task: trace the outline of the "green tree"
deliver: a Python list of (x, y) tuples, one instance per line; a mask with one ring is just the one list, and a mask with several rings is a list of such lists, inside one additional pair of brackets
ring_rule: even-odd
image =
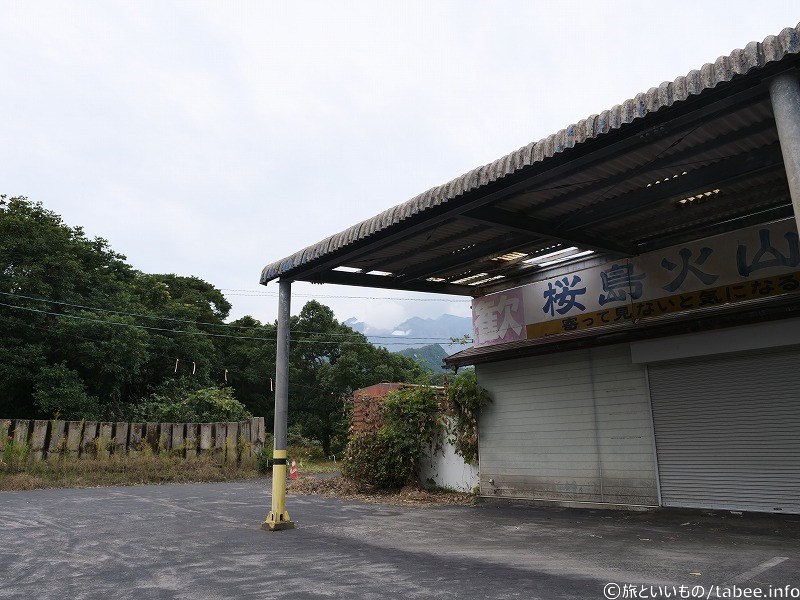
[(100, 406), (97, 398), (86, 393), (85, 385), (76, 372), (68, 368), (63, 362), (52, 366), (43, 367), (39, 372), (34, 383), (33, 398), (42, 412), (52, 417), (57, 417), (68, 420), (96, 420), (100, 418)]
[(237, 421), (249, 419), (253, 416), (234, 396), (233, 389), (226, 387), (212, 387), (200, 389), (185, 393), (179, 398), (175, 398), (154, 394), (146, 401), (134, 407), (133, 415), (136, 420), (142, 420), (162, 422), (192, 422), (199, 423)]
[(438, 375), (443, 375), (443, 359), (447, 357), (448, 353), (438, 344), (430, 344), (417, 348), (409, 348), (401, 350), (398, 354), (409, 357), (419, 363), (424, 367), (430, 369), (433, 374)]
[[(107, 362), (98, 370), (99, 362), (95, 351), (89, 352), (83, 342), (95, 344), (112, 343), (120, 355), (129, 357), (127, 369), (135, 372), (144, 356), (140, 337), (122, 334), (110, 336), (99, 330), (99, 325), (114, 319), (108, 314), (91, 314), (95, 326), (85, 325), (89, 317), (80, 309), (82, 305), (110, 306), (123, 312), (139, 306), (130, 286), (136, 272), (100, 238), (88, 239), (80, 227), (69, 227), (54, 213), (22, 197), (8, 199), (0, 195), (0, 335), (3, 341), (0, 351), (0, 375), (5, 383), (0, 404), (6, 414), (29, 416), (38, 415), (32, 390), (43, 368), (63, 363), (75, 374), (90, 396), (98, 397), (101, 404), (122, 393), (125, 382), (115, 381)], [(50, 300), (43, 303), (38, 298)], [(84, 326), (77, 325), (83, 319)]]
[(236, 389), (236, 397), (255, 415), (264, 416), (271, 427), (274, 408), (274, 395), (270, 388), (270, 381), (275, 376), (276, 330), (275, 324), (263, 324), (248, 315), (229, 324), (236, 329), (230, 329), (229, 334), (239, 336), (240, 339), (220, 338), (215, 342), (220, 356), (220, 362), (223, 369), (228, 369), (228, 383)]
[[(105, 416), (123, 415), (127, 406), (173, 382), (190, 391), (224, 382), (224, 371), (213, 337), (193, 334), (228, 333), (221, 327), (231, 307), (217, 288), (198, 278), (173, 275), (148, 275), (135, 270), (101, 238), (88, 239), (81, 228), (67, 226), (58, 215), (25, 198), (0, 196), (0, 381), (0, 409), (3, 414), (25, 417), (46, 416), (43, 402), (35, 401), (34, 387), (46, 378), (41, 369), (63, 364), (70, 372), (74, 383), (97, 401)], [(176, 359), (180, 360), (178, 373), (174, 367)]]
[(153, 316), (146, 320), (148, 326), (154, 328), (148, 331), (148, 359), (142, 367), (142, 376), (133, 396), (145, 397), (164, 384), (176, 389), (179, 382), (181, 391), (189, 391), (224, 384), (225, 372), (216, 336), (231, 333), (223, 324), (231, 307), (219, 291), (210, 284), (195, 277), (183, 277), (175, 275), (156, 275), (139, 273), (134, 284), (145, 314)]
[[(0, 413), (20, 418), (49, 417), (56, 411), (78, 417), (126, 418), (153, 394), (167, 404), (181, 403), (192, 394), (230, 384), (232, 393), (252, 413), (271, 420), (275, 394), (268, 384), (275, 372), (276, 325), (248, 317), (226, 324), (231, 306), (219, 289), (197, 277), (172, 274), (148, 274), (135, 270), (101, 238), (89, 239), (81, 228), (65, 225), (60, 216), (25, 198), (0, 196), (0, 382)], [(371, 345), (361, 334), (338, 322), (330, 308), (311, 300), (292, 321), (290, 368), (290, 424), (301, 427), (303, 435), (320, 440), (326, 451), (339, 450), (345, 441), (344, 398), (355, 389), (383, 381), (415, 382), (423, 371), (414, 361)]]
[(338, 322), (330, 308), (312, 300), (303, 307), (299, 316), (292, 318), (291, 330), (290, 387), (289, 419), (292, 424), (301, 424), (304, 435), (320, 440), (326, 453), (341, 451), (346, 441), (347, 423), (345, 419), (344, 399), (356, 389), (384, 381), (416, 381), (425, 371), (410, 358), (388, 352), (385, 348), (375, 348), (365, 336)]

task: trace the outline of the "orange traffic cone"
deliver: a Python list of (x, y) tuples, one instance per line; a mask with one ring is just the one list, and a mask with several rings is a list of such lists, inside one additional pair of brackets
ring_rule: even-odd
[(290, 479), (297, 479), (298, 475), (298, 471), (295, 459), (292, 459), (290, 469)]

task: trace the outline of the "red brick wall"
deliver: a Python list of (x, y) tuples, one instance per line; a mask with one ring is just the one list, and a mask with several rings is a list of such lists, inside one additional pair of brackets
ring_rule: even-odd
[[(382, 383), (357, 390), (353, 393), (353, 407), (351, 433), (356, 433), (378, 429), (381, 425), (380, 408), (386, 396), (393, 391), (410, 387), (417, 387), (413, 384), (395, 383)], [(443, 393), (443, 388), (438, 389)]]
[(397, 383), (382, 383), (357, 390), (353, 393), (353, 406), (351, 432), (354, 433), (373, 430), (380, 427), (380, 407), (384, 399), (389, 393), (403, 388), (407, 384)]

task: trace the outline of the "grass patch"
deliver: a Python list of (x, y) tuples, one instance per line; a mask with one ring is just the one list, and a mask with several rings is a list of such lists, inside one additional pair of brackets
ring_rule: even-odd
[(340, 471), (342, 463), (325, 460), (309, 460), (298, 462), (298, 473), (301, 475), (305, 475), (329, 473), (334, 473)]
[(20, 460), (12, 462), (0, 462), (0, 491), (15, 491), (48, 488), (69, 488), (200, 482), (215, 482), (258, 478), (255, 460), (246, 460), (239, 464), (219, 464), (210, 457), (203, 456), (190, 459), (154, 454), (143, 453), (136, 456), (108, 456), (102, 459), (61, 457), (46, 461)]

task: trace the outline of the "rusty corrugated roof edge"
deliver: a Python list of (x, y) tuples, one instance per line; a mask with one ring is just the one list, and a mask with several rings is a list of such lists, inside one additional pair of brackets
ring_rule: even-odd
[(785, 28), (777, 35), (767, 37), (761, 42), (751, 42), (742, 49), (736, 49), (727, 56), (721, 56), (713, 63), (708, 63), (671, 82), (665, 82), (596, 115), (592, 115), (545, 138), (471, 171), (447, 183), (428, 190), (411, 199), (287, 257), (266, 266), (262, 271), (260, 282), (265, 284), (297, 268), (389, 228), (406, 219), (452, 200), (468, 192), (486, 185), (585, 142), (619, 128), (624, 125), (694, 96), (721, 83), (728, 82), (734, 77), (779, 61), (788, 55), (800, 53), (800, 23), (793, 28)]

